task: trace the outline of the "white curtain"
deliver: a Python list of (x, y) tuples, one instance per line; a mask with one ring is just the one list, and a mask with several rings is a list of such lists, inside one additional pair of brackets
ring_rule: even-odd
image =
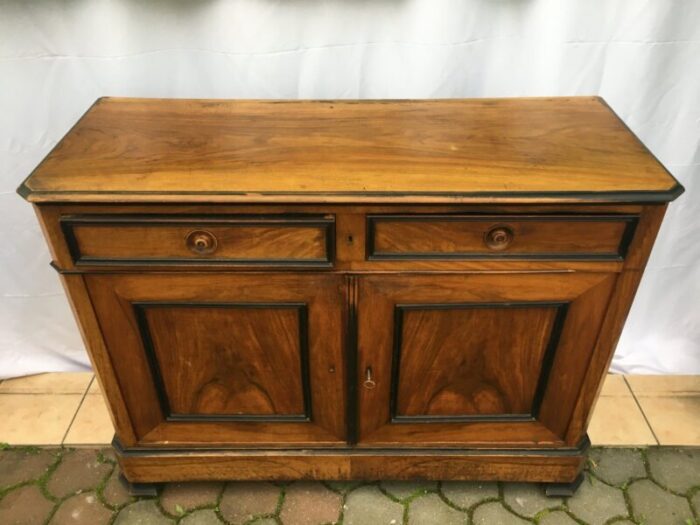
[(0, 377), (88, 367), (88, 361), (76, 327), (30, 206), (17, 197), (14, 189), (98, 96), (245, 98), (365, 98), (492, 97), (601, 94), (688, 190), (670, 209), (616, 353), (613, 369), (626, 372), (700, 373), (700, 13), (699, 0), (311, 0), (57, 0), (33, 2), (0, 0)]

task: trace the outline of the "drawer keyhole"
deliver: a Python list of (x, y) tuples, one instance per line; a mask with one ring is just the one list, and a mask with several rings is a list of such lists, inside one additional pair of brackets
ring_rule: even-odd
[(203, 230), (196, 230), (189, 233), (186, 238), (187, 247), (194, 253), (200, 255), (205, 255), (213, 253), (216, 249), (218, 245), (218, 242), (215, 236), (210, 232)]

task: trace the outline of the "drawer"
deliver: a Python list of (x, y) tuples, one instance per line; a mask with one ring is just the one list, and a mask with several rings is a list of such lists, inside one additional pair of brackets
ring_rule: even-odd
[(371, 260), (448, 259), (486, 259), (499, 258), (522, 259), (573, 259), (618, 260), (623, 259), (639, 218), (635, 215), (492, 215), (440, 214), (422, 215), (407, 214), (403, 215), (367, 215), (367, 258)]
[(61, 227), (75, 265), (213, 264), (320, 266), (331, 267), (334, 250), (335, 218), (328, 215), (233, 215), (203, 216), (168, 215), (79, 215), (61, 217)]

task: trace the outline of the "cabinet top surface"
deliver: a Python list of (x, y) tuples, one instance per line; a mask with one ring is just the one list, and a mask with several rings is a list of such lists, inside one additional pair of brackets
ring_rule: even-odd
[(553, 98), (359, 101), (292, 101), (99, 98), (17, 190), (31, 202), (559, 202), (668, 202), (684, 190), (601, 99), (594, 97)]

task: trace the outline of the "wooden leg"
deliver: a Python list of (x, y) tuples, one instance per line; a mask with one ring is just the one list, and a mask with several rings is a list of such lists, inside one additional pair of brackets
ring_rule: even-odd
[(569, 483), (551, 483), (545, 484), (545, 492), (548, 497), (572, 497), (583, 481), (584, 477), (583, 471), (576, 478), (575, 480)]
[(158, 495), (159, 483), (133, 483), (126, 479), (122, 472), (119, 476), (121, 482), (125, 485), (130, 495), (136, 497), (155, 497)]

